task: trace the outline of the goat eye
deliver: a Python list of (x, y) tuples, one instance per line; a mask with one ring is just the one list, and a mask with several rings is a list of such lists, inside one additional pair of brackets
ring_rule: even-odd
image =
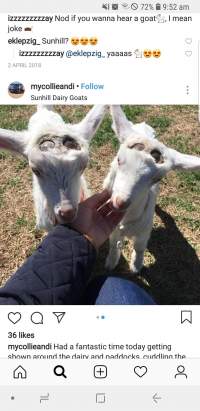
[(32, 172), (38, 177), (42, 176), (41, 175), (41, 172), (37, 169), (36, 168), (32, 168)]
[(72, 137), (66, 136), (63, 141), (63, 145), (69, 149), (77, 150), (81, 150), (81, 148), (78, 142), (74, 139)]
[(47, 151), (54, 148), (55, 147), (55, 143), (51, 140), (47, 140), (43, 141), (40, 145), (40, 150), (43, 151)]
[(150, 152), (150, 153), (152, 157), (153, 157), (156, 162), (157, 163), (161, 163), (163, 162), (163, 158), (159, 150), (155, 149)]
[(145, 145), (142, 143), (134, 143), (136, 144), (131, 144), (127, 146), (131, 149), (133, 148), (139, 151), (143, 151), (145, 149)]

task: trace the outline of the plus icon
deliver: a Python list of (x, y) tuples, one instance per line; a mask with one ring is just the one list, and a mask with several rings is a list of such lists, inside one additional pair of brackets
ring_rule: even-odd
[(96, 365), (94, 368), (94, 377), (99, 379), (103, 379), (107, 377), (107, 367), (104, 365)]

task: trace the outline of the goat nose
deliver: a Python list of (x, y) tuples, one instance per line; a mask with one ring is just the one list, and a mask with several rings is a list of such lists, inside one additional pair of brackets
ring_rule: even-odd
[(124, 209), (126, 207), (127, 203), (125, 200), (124, 200), (119, 196), (118, 196), (112, 200), (112, 205), (113, 203), (114, 208), (119, 209)]
[(77, 209), (75, 208), (71, 205), (63, 205), (63, 207), (62, 205), (58, 211), (58, 214), (61, 219), (67, 222), (70, 222), (75, 218)]

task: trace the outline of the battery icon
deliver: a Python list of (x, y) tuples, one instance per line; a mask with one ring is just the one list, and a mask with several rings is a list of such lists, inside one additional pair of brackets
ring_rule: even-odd
[(157, 3), (156, 6), (156, 10), (161, 10), (161, 4)]

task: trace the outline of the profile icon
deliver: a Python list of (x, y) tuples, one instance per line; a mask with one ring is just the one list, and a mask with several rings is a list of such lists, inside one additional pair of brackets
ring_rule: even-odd
[(185, 372), (185, 367), (183, 365), (179, 365), (177, 368), (177, 372), (174, 377), (176, 379), (177, 377), (181, 377), (182, 376), (186, 378), (187, 379), (188, 377), (186, 373)]
[(25, 88), (23, 84), (17, 81), (15, 81), (11, 83), (10, 84), (8, 88), (8, 94), (13, 98), (19, 98), (23, 96), (25, 92)]

